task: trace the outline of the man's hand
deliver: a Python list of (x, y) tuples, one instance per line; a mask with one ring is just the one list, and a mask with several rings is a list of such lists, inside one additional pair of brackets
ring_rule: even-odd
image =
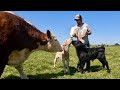
[(85, 42), (83, 39), (79, 40), (82, 42), (83, 45)]
[(87, 30), (86, 35), (91, 35), (91, 30)]

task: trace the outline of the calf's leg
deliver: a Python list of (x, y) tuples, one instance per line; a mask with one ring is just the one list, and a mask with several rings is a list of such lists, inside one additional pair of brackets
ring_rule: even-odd
[(106, 66), (108, 74), (109, 72), (110, 74), (110, 71), (108, 63), (105, 57), (104, 58), (100, 58), (99, 60), (102, 64), (104, 69), (105, 65)]
[(87, 60), (86, 63), (86, 70), (89, 74), (90, 70), (90, 60)]
[(54, 67), (56, 67), (56, 63), (58, 58), (57, 55), (54, 60)]
[(84, 59), (79, 62), (80, 63), (78, 67), (78, 71), (83, 74), (84, 72), (83, 67), (84, 69), (85, 61)]
[(78, 61), (77, 67), (77, 71), (80, 72), (80, 61)]
[(69, 63), (69, 59), (66, 60), (67, 70), (68, 74), (70, 74)]
[(21, 79), (29, 79), (26, 75), (23, 70), (23, 64), (21, 64), (15, 67), (18, 71), (20, 75)]
[(67, 74), (66, 70), (66, 66), (65, 61), (66, 60), (62, 59), (63, 64), (64, 74)]

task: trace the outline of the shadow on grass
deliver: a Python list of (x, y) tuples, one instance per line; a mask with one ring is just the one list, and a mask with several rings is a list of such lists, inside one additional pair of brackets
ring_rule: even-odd
[(70, 75), (73, 75), (77, 72), (77, 68), (69, 66), (71, 67), (69, 67), (70, 69)]
[[(58, 76), (64, 76), (64, 71), (63, 70), (57, 73), (47, 73), (32, 75), (27, 75), (29, 79), (57, 79)], [(94, 66), (91, 66), (90, 68), (91, 72), (95, 72), (99, 71), (103, 69), (102, 66), (98, 65)], [(68, 75), (75, 75), (73, 74), (78, 73), (76, 68), (75, 67), (71, 67), (70, 65), (70, 74)], [(8, 76), (2, 79), (22, 79), (18, 76), (10, 75)]]
[[(27, 75), (29, 79), (54, 79), (52, 78), (57, 79), (58, 76), (64, 76), (64, 71), (63, 70), (57, 73), (47, 73), (32, 75)], [(98, 65), (94, 66), (91, 66), (90, 68), (91, 72), (95, 72), (99, 71), (103, 69), (102, 66)], [(75, 75), (73, 74), (78, 73), (76, 68), (71, 66), (70, 67), (70, 74), (68, 75)], [(18, 76), (10, 75), (8, 76), (2, 79), (20, 79), (20, 77)]]
[(95, 72), (99, 71), (103, 69), (102, 66), (98, 65), (94, 66), (91, 66), (90, 68), (91, 72)]
[[(64, 71), (62, 70), (61, 72), (55, 73), (46, 73), (33, 75), (27, 75), (29, 79), (54, 79), (52, 78), (57, 79), (58, 76), (64, 76)], [(101, 70), (102, 68), (102, 66), (98, 65), (94, 66), (91, 66), (90, 68), (91, 72), (96, 72)], [(70, 74), (68, 75), (75, 75), (73, 74), (78, 73), (76, 68), (71, 66), (70, 67)], [(20, 77), (18, 76), (10, 75), (4, 78), (2, 79), (20, 79)]]
[[(26, 76), (30, 79), (53, 79), (51, 78), (57, 79), (58, 76), (64, 76), (64, 74), (63, 69), (61, 72), (55, 73), (46, 73), (33, 75), (28, 75)], [(68, 75), (74, 75), (75, 72), (76, 74), (77, 69), (75, 67), (71, 67), (70, 65), (70, 74)], [(18, 76), (10, 75), (4, 78), (2, 79), (20, 79), (20, 77)]]
[(8, 77), (2, 78), (0, 79), (22, 79), (18, 76), (16, 76), (11, 74), (11, 75), (6, 76)]

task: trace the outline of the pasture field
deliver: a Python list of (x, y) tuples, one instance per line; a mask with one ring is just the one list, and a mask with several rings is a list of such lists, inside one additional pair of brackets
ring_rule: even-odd
[[(86, 73), (86, 71), (84, 74), (78, 73), (76, 68), (78, 60), (75, 49), (73, 46), (71, 46), (69, 51), (70, 55), (70, 75), (64, 75), (63, 72), (63, 65), (61, 61), (62, 60), (58, 60), (56, 64), (56, 68), (53, 67), (53, 62), (55, 55), (55, 53), (53, 53), (42, 51), (37, 51), (31, 54), (27, 60), (24, 64), (24, 71), (30, 79), (120, 79), (120, 46), (111, 46), (105, 47), (106, 49), (106, 58), (108, 62), (111, 72), (112, 73), (108, 74), (106, 68), (101, 70), (102, 66), (101, 64), (97, 59), (92, 62), (91, 60), (91, 71), (90, 73)], [(3, 73), (1, 77), (1, 79), (20, 79), (18, 71), (13, 67), (7, 66), (6, 66)]]

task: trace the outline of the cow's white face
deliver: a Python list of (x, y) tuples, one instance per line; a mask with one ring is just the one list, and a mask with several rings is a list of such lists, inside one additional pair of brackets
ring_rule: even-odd
[(51, 35), (51, 39), (48, 40), (47, 47), (48, 50), (46, 51), (55, 52), (62, 51), (62, 48), (59, 42), (56, 37), (52, 34)]
[(38, 49), (44, 50), (50, 52), (55, 52), (62, 51), (62, 48), (59, 42), (55, 36), (51, 33), (51, 39), (48, 39), (48, 41), (46, 45), (40, 45), (38, 42), (39, 46)]

